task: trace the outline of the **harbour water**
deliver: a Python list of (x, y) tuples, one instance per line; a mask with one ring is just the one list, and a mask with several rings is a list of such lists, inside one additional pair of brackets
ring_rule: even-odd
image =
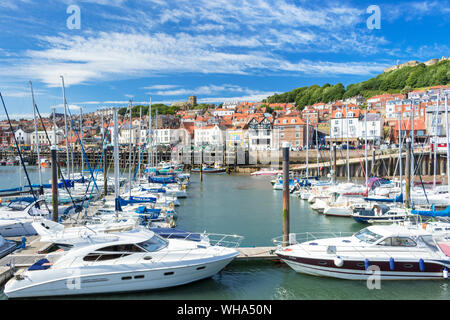
[[(211, 278), (179, 287), (145, 292), (91, 296), (70, 297), (70, 299), (117, 299), (208, 300), (223, 299), (240, 300), (245, 299), (256, 300), (265, 299), (269, 300), (294, 299), (369, 299), (374, 300), (387, 299), (391, 300), (408, 299), (450, 299), (449, 280), (429, 281), (382, 281), (380, 289), (369, 290), (365, 281), (354, 281), (315, 277), (296, 273), (286, 265), (275, 261), (234, 261), (219, 274)], [(201, 183), (198, 174), (191, 174), (191, 184), (188, 189), (188, 198), (180, 200), (181, 206), (176, 208), (179, 215), (176, 226), (189, 231), (243, 235), (245, 238), (241, 246), (273, 246), (271, 239), (281, 235), (282, 192), (273, 190), (270, 181), (271, 177), (252, 177), (247, 175), (205, 174)], [(310, 232), (355, 232), (365, 227), (348, 218), (328, 217), (315, 213), (307, 202), (291, 196), (290, 207), (291, 233)], [(0, 167), (0, 189), (18, 185), (18, 167)], [(36, 170), (30, 167), (29, 172), (33, 183), (38, 183), (38, 176)], [(50, 179), (50, 169), (45, 169), (44, 174), (44, 183)]]

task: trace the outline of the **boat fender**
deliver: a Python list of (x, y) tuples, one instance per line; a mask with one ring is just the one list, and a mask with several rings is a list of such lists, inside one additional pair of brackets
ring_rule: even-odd
[(391, 257), (389, 262), (390, 266), (390, 270), (395, 270), (395, 262), (393, 258)]
[(344, 263), (344, 261), (341, 257), (337, 256), (338, 257), (334, 258), (334, 264), (338, 267), (342, 267)]
[(366, 258), (364, 261), (365, 270), (368, 270), (370, 266), (370, 263), (368, 259)]
[(446, 279), (448, 278), (448, 271), (446, 267), (444, 267), (443, 274), (443, 278)]
[(425, 267), (424, 260), (422, 259), (419, 260), (419, 265), (420, 271), (423, 271), (421, 272), (425, 271)]
[(21, 238), (21, 243), (20, 248), (25, 248), (26, 246), (26, 238), (24, 237)]

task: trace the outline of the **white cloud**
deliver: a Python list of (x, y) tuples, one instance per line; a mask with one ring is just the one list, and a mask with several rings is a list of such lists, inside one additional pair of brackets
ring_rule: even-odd
[(181, 88), (174, 90), (164, 90), (153, 93), (157, 95), (168, 96), (192, 95), (208, 95), (215, 94), (221, 92), (241, 92), (248, 91), (248, 89), (239, 86), (228, 84), (222, 85), (211, 85), (201, 86), (193, 89), (189, 89)]
[(203, 98), (198, 100), (199, 103), (210, 103), (231, 102), (239, 101), (252, 102), (258, 102), (276, 93), (274, 92), (265, 92), (267, 93), (263, 93), (257, 94), (244, 96), (226, 97), (219, 97)]
[[(337, 74), (350, 74), (355, 68), (345, 69), (335, 67), (339, 65), (357, 64), (351, 63), (311, 62), (310, 65), (288, 60), (281, 55), (275, 54), (267, 50), (258, 39), (248, 39), (244, 36), (237, 35), (233, 37), (204, 35), (193, 35), (182, 33), (172, 35), (161, 33), (153, 34), (131, 33), (110, 33), (102, 32), (95, 36), (70, 36), (63, 34), (57, 36), (40, 38), (49, 47), (44, 50), (28, 50), (26, 54), (28, 58), (20, 65), (2, 67), (4, 73), (18, 75), (29, 78), (36, 77), (50, 86), (60, 86), (60, 74), (64, 75), (67, 86), (101, 80), (116, 79), (123, 79), (153, 75), (183, 72), (230, 74), (246, 74), (258, 72), (289, 71), (316, 72), (318, 68), (326, 72)], [(364, 68), (360, 68), (356, 74), (370, 74), (372, 70), (382, 70), (369, 67), (362, 72)], [(304, 32), (303, 37), (305, 42), (311, 42), (314, 36)], [(242, 45), (240, 52), (227, 48)], [(292, 41), (288, 36), (284, 39), (278, 36), (278, 41)], [(357, 40), (351, 37), (350, 45), (357, 45)], [(302, 67), (298, 68), (299, 63)]]
[(181, 86), (177, 85), (165, 85), (159, 84), (161, 85), (155, 85), (144, 87), (141, 89), (154, 90), (160, 90), (171, 89), (176, 88)]

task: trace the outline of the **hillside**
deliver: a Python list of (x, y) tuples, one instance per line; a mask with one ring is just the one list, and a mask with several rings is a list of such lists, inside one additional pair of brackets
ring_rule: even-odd
[(413, 67), (406, 67), (381, 74), (374, 78), (358, 83), (348, 85), (346, 89), (343, 84), (339, 83), (335, 85), (326, 84), (321, 87), (318, 85), (298, 88), (291, 91), (280, 94), (276, 94), (268, 98), (263, 102), (274, 103), (289, 103), (296, 102), (298, 108), (302, 109), (307, 105), (311, 105), (320, 102), (326, 103), (359, 95), (368, 98), (375, 95), (385, 93), (394, 93), (407, 92), (417, 88), (429, 87), (439, 85), (446, 85), (450, 83), (450, 60), (445, 60), (428, 67), (423, 63)]

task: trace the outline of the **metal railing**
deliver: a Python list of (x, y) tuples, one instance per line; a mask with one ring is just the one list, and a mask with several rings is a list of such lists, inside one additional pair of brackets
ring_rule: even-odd
[[(390, 258), (398, 258), (399, 254), (407, 256), (408, 258), (421, 259), (426, 259), (426, 256), (436, 258), (438, 254), (444, 254), (441, 249), (437, 246), (435, 251), (430, 251), (430, 247), (422, 244), (409, 247), (405, 246), (388, 246), (378, 245), (372, 246), (368, 243), (362, 246), (348, 245), (339, 246), (338, 241), (334, 244), (315, 244), (310, 246), (311, 251), (308, 250), (309, 246), (302, 246), (301, 249), (303, 253), (310, 256), (317, 255), (318, 252), (330, 254), (329, 249), (333, 247), (332, 253), (344, 257), (350, 253), (352, 257), (356, 254), (364, 258), (369, 258), (380, 257), (380, 255)], [(292, 237), (290, 242), (282, 241), (283, 236), (273, 238), (273, 242), (277, 245), (277, 249), (281, 249), (284, 244), (290, 245), (299, 244), (310, 241), (331, 238), (347, 237), (352, 235), (355, 233), (345, 232), (304, 232), (306, 233), (292, 234), (289, 235), (295, 235), (295, 238)], [(448, 237), (438, 235), (434, 237), (437, 242), (437, 239), (442, 239), (448, 241)]]
[(327, 231), (323, 232), (314, 232), (294, 233), (290, 233), (289, 236), (290, 240), (286, 241), (283, 241), (283, 236), (276, 237), (271, 240), (276, 246), (291, 245), (295, 244), (309, 241), (329, 238), (346, 237), (352, 236), (355, 233), (351, 232), (340, 232)]

